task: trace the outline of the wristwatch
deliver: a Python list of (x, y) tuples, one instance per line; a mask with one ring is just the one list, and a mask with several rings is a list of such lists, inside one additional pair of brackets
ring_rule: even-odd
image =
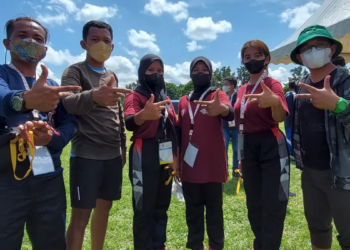
[(23, 99), (23, 93), (26, 91), (21, 91), (23, 92), (18, 92), (12, 99), (11, 101), (13, 109), (18, 112), (28, 111), (27, 110), (25, 107), (25, 101)]
[(347, 108), (349, 104), (348, 101), (343, 98), (340, 98), (340, 99), (337, 104), (336, 107), (337, 108), (333, 111), (332, 112), (336, 114), (344, 112)]

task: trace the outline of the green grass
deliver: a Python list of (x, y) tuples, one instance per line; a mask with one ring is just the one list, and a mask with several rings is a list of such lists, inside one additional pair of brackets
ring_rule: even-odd
[[(247, 217), (245, 198), (238, 198), (236, 195), (236, 188), (237, 180), (230, 178), (229, 182), (225, 184), (224, 197), (225, 243), (225, 249), (234, 250), (247, 250), (252, 248), (253, 237)], [(128, 177), (128, 166), (126, 165), (124, 169), (123, 196), (121, 200), (114, 203), (113, 207), (110, 213), (109, 225), (104, 250), (116, 250), (133, 249), (132, 224), (132, 219), (133, 213), (132, 209), (131, 196), (132, 189)], [(302, 192), (300, 186), (300, 171), (295, 169), (293, 164), (291, 171), (291, 191), (296, 193), (297, 197), (292, 197), (289, 202), (282, 243), (280, 250), (310, 250), (309, 234), (303, 211), (303, 207)], [(167, 249), (174, 250), (186, 249), (187, 229), (185, 218), (185, 203), (177, 201), (174, 196), (168, 213), (169, 219), (167, 233)], [(70, 146), (67, 146), (62, 155), (62, 159), (67, 195), (67, 202), (68, 206), (67, 215), (67, 226), (68, 224), (71, 212), (69, 194), (69, 156)], [(88, 227), (85, 235), (84, 250), (90, 249), (90, 231)], [(22, 249), (29, 250), (31, 249), (29, 238), (25, 236)], [(334, 229), (333, 245), (332, 250), (340, 250), (336, 240), (336, 232)], [(232, 149), (228, 158), (232, 158)], [(128, 132), (128, 139), (132, 135)], [(240, 193), (244, 193), (243, 186)], [(207, 245), (207, 236), (204, 244)], [(233, 161), (229, 159), (230, 164)]]

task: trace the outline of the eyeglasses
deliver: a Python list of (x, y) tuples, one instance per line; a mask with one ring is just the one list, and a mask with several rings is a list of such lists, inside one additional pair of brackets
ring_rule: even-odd
[(320, 42), (314, 45), (308, 46), (304, 46), (299, 48), (299, 53), (307, 53), (312, 51), (312, 48), (315, 48), (317, 50), (325, 49), (325, 48), (329, 47), (330, 43), (331, 42), (325, 41), (324, 42)]

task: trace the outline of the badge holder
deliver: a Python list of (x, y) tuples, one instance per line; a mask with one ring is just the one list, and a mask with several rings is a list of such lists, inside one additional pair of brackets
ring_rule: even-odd
[(195, 163), (196, 158), (198, 153), (198, 147), (194, 145), (191, 141), (192, 136), (193, 132), (193, 129), (191, 129), (189, 134), (190, 136), (189, 143), (185, 153), (184, 160), (189, 166), (193, 168)]
[(230, 121), (228, 123), (229, 127), (235, 127), (236, 125), (235, 124), (235, 120)]
[(172, 141), (168, 140), (166, 136), (166, 131), (164, 131), (165, 133), (165, 139), (162, 139), (158, 140), (159, 144), (159, 161), (160, 165), (164, 165), (168, 164), (173, 163), (173, 156)]

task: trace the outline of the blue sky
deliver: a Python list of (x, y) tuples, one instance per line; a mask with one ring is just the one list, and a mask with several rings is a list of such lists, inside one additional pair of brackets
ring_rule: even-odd
[[(154, 53), (159, 55), (166, 65), (165, 72), (166, 81), (178, 84), (185, 83), (189, 80), (189, 64), (191, 60), (200, 55), (206, 56), (213, 62), (215, 67), (228, 66), (235, 70), (240, 65), (239, 52), (245, 42), (252, 39), (259, 39), (265, 41), (271, 50), (284, 41), (322, 4), (323, 0), (291, 0), (287, 1), (273, 0), (254, 0), (248, 1), (236, 0), (89, 0), (28, 0), (20, 2), (3, 1), (0, 20), (3, 26), (10, 19), (25, 15), (36, 18), (50, 30), (50, 36), (47, 55), (43, 62), (50, 70), (50, 76), (58, 81), (64, 69), (70, 64), (84, 60), (85, 55), (79, 43), (82, 38), (82, 26), (91, 19), (100, 19), (108, 22), (114, 28), (114, 40), (115, 48), (111, 57), (107, 62), (107, 67), (115, 71), (122, 85), (136, 80), (139, 58), (148, 53)], [(270, 65), (272, 76), (283, 82), (287, 82), (288, 70), (296, 65)], [(0, 49), (0, 56), (5, 63), (5, 51)]]

